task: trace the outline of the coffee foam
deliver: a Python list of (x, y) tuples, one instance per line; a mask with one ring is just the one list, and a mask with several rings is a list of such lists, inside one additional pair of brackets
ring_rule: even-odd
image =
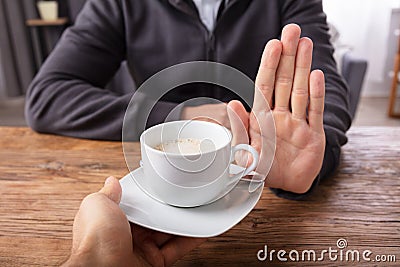
[(199, 139), (193, 138), (181, 138), (179, 139), (167, 141), (158, 145), (153, 148), (163, 152), (176, 154), (187, 155), (199, 154), (209, 152), (214, 150), (214, 146), (212, 142), (206, 140), (204, 141)]

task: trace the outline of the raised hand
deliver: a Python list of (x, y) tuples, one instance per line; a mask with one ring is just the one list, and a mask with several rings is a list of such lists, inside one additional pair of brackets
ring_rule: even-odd
[[(234, 143), (246, 141), (246, 137), (242, 128), (248, 128), (248, 138), (251, 145), (258, 150), (261, 156), (258, 169), (260, 173), (267, 172), (272, 152), (270, 144), (271, 140), (271, 125), (269, 116), (273, 116), (276, 128), (276, 149), (271, 168), (266, 179), (267, 186), (297, 193), (305, 193), (310, 187), (320, 171), (323, 161), (325, 145), (325, 136), (323, 126), (323, 119), (325, 84), (323, 72), (319, 70), (311, 71), (313, 43), (309, 38), (300, 38), (301, 28), (295, 24), (291, 24), (284, 27), (281, 40), (272, 40), (267, 43), (264, 51), (256, 80), (256, 87), (254, 103), (251, 114), (247, 117), (244, 109), (239, 102), (235, 101), (228, 104), (228, 113), (231, 119), (231, 126), (234, 137)], [(272, 107), (270, 111), (266, 102)]]

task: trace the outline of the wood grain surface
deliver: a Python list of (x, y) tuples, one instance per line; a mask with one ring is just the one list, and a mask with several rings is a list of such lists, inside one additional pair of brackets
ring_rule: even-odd
[[(315, 194), (305, 201), (292, 201), (278, 198), (266, 188), (259, 203), (245, 219), (232, 229), (219, 237), (212, 238), (178, 262), (176, 266), (348, 266), (400, 266), (400, 128), (361, 127), (352, 129), (348, 134), (349, 142), (343, 149), (341, 166), (335, 175), (322, 183)], [(105, 178), (111, 175), (122, 177), (128, 172), (123, 155), (121, 143), (116, 142), (93, 141), (38, 134), (26, 128), (0, 128), (0, 266), (58, 266), (68, 257), (71, 244), (71, 233), (73, 218), (84, 196), (101, 188)], [(332, 261), (326, 252), (322, 261), (291, 261), (287, 254), (294, 249), (301, 255), (304, 251), (315, 250), (317, 259), (321, 256), (321, 252), (330, 248), (336, 251), (337, 259)], [(274, 250), (273, 260), (258, 261), (256, 254), (266, 246), (269, 251)], [(346, 253), (350, 250), (359, 250), (360, 262), (346, 262)], [(278, 261), (276, 253), (280, 250), (286, 251), (287, 262)], [(391, 258), (396, 256), (396, 262), (377, 262), (374, 257)], [(345, 239), (348, 247), (338, 250), (337, 239)], [(362, 252), (370, 249), (369, 262), (362, 259)], [(139, 163), (140, 150), (138, 145), (133, 153), (137, 153), (135, 165)], [(340, 261), (340, 251), (344, 257)]]

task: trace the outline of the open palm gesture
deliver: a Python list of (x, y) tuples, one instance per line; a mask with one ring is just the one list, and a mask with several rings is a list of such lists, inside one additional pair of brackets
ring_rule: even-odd
[[(325, 84), (323, 72), (319, 70), (311, 71), (313, 44), (309, 38), (300, 38), (301, 28), (295, 24), (291, 24), (284, 27), (281, 40), (270, 40), (264, 50), (256, 80), (256, 89), (253, 108), (251, 113), (247, 114), (241, 103), (237, 101), (229, 102), (228, 109), (234, 138), (233, 143), (242, 143), (248, 141), (260, 154), (259, 171), (267, 173), (266, 182), (267, 186), (297, 193), (304, 193), (309, 189), (320, 171), (324, 155), (325, 143), (325, 136), (323, 126), (323, 119)], [(276, 129), (276, 147), (275, 154), (271, 155), (270, 140), (271, 124), (266, 122), (271, 114), (274, 120)], [(272, 165), (269, 173), (267, 168), (272, 160)]]

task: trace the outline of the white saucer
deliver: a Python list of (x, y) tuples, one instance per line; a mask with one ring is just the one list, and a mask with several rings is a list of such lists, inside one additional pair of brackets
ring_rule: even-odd
[[(254, 208), (261, 196), (263, 186), (260, 186), (254, 193), (249, 193), (249, 182), (245, 181), (240, 181), (235, 188), (222, 198), (210, 204), (193, 208), (179, 208), (162, 203), (154, 199), (141, 190), (135, 181), (139, 181), (145, 179), (142, 168), (138, 168), (121, 179), (122, 195), (120, 206), (130, 222), (158, 231), (182, 236), (199, 237), (211, 237), (219, 235), (230, 229), (238, 223)], [(243, 170), (240, 166), (231, 165), (230, 173), (238, 173)]]

